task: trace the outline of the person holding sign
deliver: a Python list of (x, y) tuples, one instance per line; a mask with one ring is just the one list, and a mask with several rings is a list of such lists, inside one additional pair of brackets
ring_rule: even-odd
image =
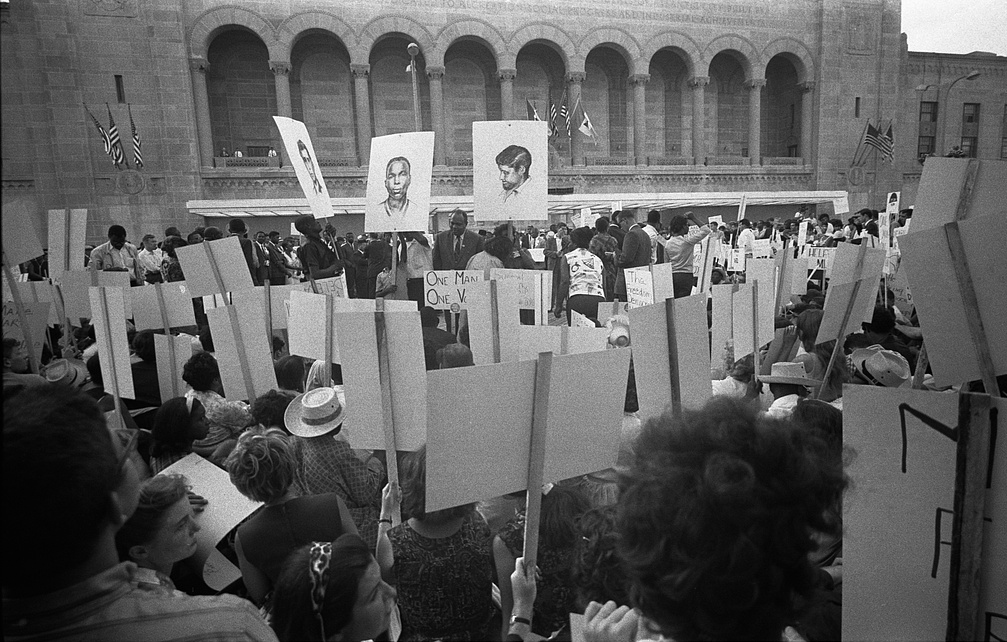
[(129, 273), (131, 285), (142, 285), (144, 281), (136, 247), (126, 241), (126, 229), (120, 225), (111, 225), (108, 230), (108, 241), (94, 248), (91, 252), (89, 266), (92, 271), (116, 271)]
[(311, 215), (302, 215), (295, 220), (294, 224), (296, 229), (307, 238), (307, 242), (299, 251), (300, 261), (303, 269), (309, 274), (312, 279), (318, 280), (340, 275), (343, 270), (343, 265), (334, 251), (321, 237), (323, 229), (319, 221)]
[[(664, 252), (665, 262), (673, 264), (673, 282), (674, 298), (681, 298), (689, 296), (695, 282), (694, 271), (694, 246), (712, 233), (710, 226), (701, 223), (690, 210), (685, 216), (677, 215), (672, 218), (669, 224), (670, 238), (664, 242)], [(700, 229), (694, 231), (690, 231), (689, 221), (693, 223)]]
[(599, 303), (605, 302), (604, 277), (604, 265), (602, 259), (588, 250), (593, 234), (589, 227), (575, 228), (571, 236), (576, 249), (560, 257), (559, 268), (560, 277), (554, 313), (558, 318), (566, 307), (568, 325), (571, 321), (572, 312), (575, 311), (597, 322)]

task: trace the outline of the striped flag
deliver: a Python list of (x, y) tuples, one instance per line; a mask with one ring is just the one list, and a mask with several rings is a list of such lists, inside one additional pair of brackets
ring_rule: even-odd
[(571, 135), (571, 116), (567, 104), (567, 94), (565, 90), (561, 99), (559, 107), (559, 117), (562, 122), (568, 137)]
[(530, 101), (529, 99), (526, 99), (526, 103), (528, 115), (528, 120), (542, 121), (534, 105)]
[(125, 158), (117, 127), (112, 116), (108, 103), (106, 103), (110, 123), (108, 131), (111, 151), (110, 154), (112, 157), (115, 167), (119, 168), (120, 164), (125, 163), (128, 168), (128, 162)]
[(891, 123), (889, 125), (886, 133), (882, 133), (879, 129), (868, 123), (864, 136), (863, 143), (875, 149), (881, 154), (883, 159), (893, 161), (893, 154), (894, 148), (893, 133)]
[(558, 113), (556, 103), (550, 103), (549, 126), (549, 138), (557, 137), (559, 133), (559, 129), (557, 125), (557, 115)]
[(100, 124), (94, 116), (86, 106), (87, 105), (82, 103), (86, 112), (98, 130), (102, 140), (105, 153), (111, 156), (111, 146), (109, 137), (105, 129)]
[(136, 166), (138, 169), (143, 167), (143, 160), (141, 150), (141, 141), (131, 113), (131, 105), (127, 105), (129, 115), (133, 148), (134, 161)]

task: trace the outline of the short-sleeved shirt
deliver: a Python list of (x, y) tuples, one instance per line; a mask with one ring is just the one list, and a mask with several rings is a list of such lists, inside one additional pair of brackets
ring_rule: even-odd
[(310, 272), (314, 278), (318, 278), (316, 273), (337, 264), (341, 264), (337, 255), (330, 247), (319, 239), (312, 238), (308, 238), (307, 243), (301, 248), (302, 266), (304, 270)]

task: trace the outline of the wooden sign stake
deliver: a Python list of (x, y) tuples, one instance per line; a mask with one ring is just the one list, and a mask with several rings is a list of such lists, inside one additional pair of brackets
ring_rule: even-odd
[(665, 310), (667, 333), (667, 352), (669, 359), (669, 370), (671, 382), (671, 396), (673, 412), (677, 415), (681, 409), (681, 382), (678, 364), (678, 355), (677, 340), (674, 319), (674, 298), (665, 300)]
[(757, 381), (760, 368), (760, 343), (758, 335), (759, 323), (759, 314), (758, 281), (753, 280), (752, 284), (753, 310), (752, 320), (753, 352), (753, 378)]
[(269, 342), (269, 349), (272, 354), (273, 336), (272, 317), (270, 280), (267, 277), (264, 281), (264, 302), (265, 306), (264, 315), (267, 341)]
[(22, 334), (25, 340), (28, 355), (28, 364), (30, 372), (34, 374), (39, 374), (39, 364), (41, 355), (34, 354), (34, 344), (32, 335), (24, 309), (17, 283), (14, 278), (13, 273), (7, 261), (6, 255), (4, 252), (2, 263), (3, 273), (9, 283), (13, 302), (15, 306), (21, 326)]
[(549, 397), (553, 356), (551, 352), (539, 353), (536, 369), (532, 430), (530, 445), (524, 539), (523, 554), (525, 562), (532, 569), (537, 563), (537, 555), (541, 509), (542, 487), (544, 479), (544, 463), (546, 444)]
[(858, 253), (858, 257), (855, 266), (855, 273), (857, 277), (854, 283), (850, 299), (847, 304), (840, 327), (840, 331), (824, 374), (822, 384), (815, 393), (814, 399), (819, 399), (825, 387), (825, 382), (828, 378), (841, 350), (843, 349), (851, 315), (856, 302), (863, 279), (864, 260), (867, 248), (866, 244), (861, 243)]
[(979, 619), (980, 611), (981, 570), (984, 530), (984, 520), (990, 441), (988, 431), (992, 429), (990, 424), (991, 395), (959, 394), (958, 433), (956, 451), (956, 465), (948, 599), (947, 640), (981, 640)]
[[(112, 358), (109, 370), (112, 380), (112, 391), (115, 413), (120, 425), (119, 429), (127, 429), (124, 418), (122, 404), (114, 358)], [(109, 314), (107, 298), (107, 288), (99, 286), (103, 317), (105, 323), (101, 327), (108, 350), (109, 355), (113, 355), (112, 344), (112, 339), (109, 321)]]
[(325, 357), (322, 369), (322, 377), (327, 387), (332, 380), (332, 373), (333, 353), (334, 349), (333, 342), (333, 328), (334, 322), (333, 297), (329, 293), (325, 295), (325, 318), (324, 353)]
[(489, 287), (490, 316), (492, 339), (493, 363), (501, 363), (500, 329), (499, 316), (498, 285), (496, 280), (489, 280)]
[[(779, 274), (775, 280), (776, 286), (776, 290), (774, 314), (779, 314), (784, 305), (782, 301), (784, 289), (790, 291), (789, 284), (785, 283), (788, 265), (791, 261), (790, 252), (785, 249), (782, 253), (781, 264), (779, 270)], [(803, 277), (806, 279), (806, 275)]]
[(179, 390), (178, 382), (180, 379), (177, 369), (177, 361), (174, 341), (171, 340), (171, 329), (163, 292), (164, 283), (159, 283), (154, 285), (158, 302), (159, 309), (165, 336), (169, 338), (168, 344), (169, 358), (169, 373), (171, 384), (170, 384), (173, 396), (181, 396), (182, 391)]
[(246, 353), (241, 348), (243, 342), (235, 308), (227, 302), (225, 289), (222, 276), (214, 256), (210, 248), (210, 243), (202, 243), (215, 281), (221, 296), (224, 299), (232, 332), (234, 337), (243, 380), (245, 384), (247, 398), (250, 404), (255, 398), (254, 389)]
[[(384, 431), (386, 451), (386, 464), (389, 484), (397, 484), (399, 480), (397, 464), (397, 451), (394, 426), (394, 413), (392, 401), (392, 397), (387, 329), (385, 321), (385, 304), (384, 299), (379, 297), (375, 301), (376, 306), (375, 315), (378, 355), (379, 377), (381, 389), (384, 423)], [(392, 517), (394, 527), (401, 522), (401, 513), (393, 513)]]

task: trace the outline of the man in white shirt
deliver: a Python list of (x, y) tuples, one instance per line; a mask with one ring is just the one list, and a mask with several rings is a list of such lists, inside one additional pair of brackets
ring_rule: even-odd
[(663, 261), (663, 247), (664, 239), (660, 236), (659, 229), (661, 222), (660, 212), (657, 210), (651, 210), (648, 214), (647, 223), (643, 228), (650, 238), (651, 242), (651, 251), (650, 266)]
[(138, 253), (136, 247), (126, 241), (126, 229), (120, 225), (111, 225), (108, 230), (108, 242), (101, 244), (93, 249), (90, 256), (89, 268), (93, 271), (115, 271), (126, 272), (130, 275), (131, 285), (141, 285), (144, 281), (138, 258)]
[(747, 219), (742, 219), (739, 224), (739, 230), (737, 248), (743, 249), (747, 257), (751, 257), (753, 253), (753, 249), (755, 237), (751, 222)]
[(810, 378), (807, 373), (803, 362), (778, 362), (771, 365), (771, 375), (761, 375), (757, 378), (764, 383), (768, 383), (774, 400), (767, 411), (767, 415), (785, 419), (791, 416), (798, 402), (809, 394), (808, 388), (820, 387), (822, 382)]
[(163, 251), (157, 246), (154, 234), (145, 234), (141, 241), (142, 247), (138, 254), (138, 261), (140, 265), (140, 271), (146, 285), (161, 282), (161, 274), (160, 270), (163, 259)]
[(421, 310), (424, 306), (424, 273), (433, 269), (433, 253), (431, 244), (424, 234), (420, 232), (405, 232), (400, 234), (405, 243), (405, 256), (404, 263), (406, 275), (407, 296), (409, 300), (416, 301)]

